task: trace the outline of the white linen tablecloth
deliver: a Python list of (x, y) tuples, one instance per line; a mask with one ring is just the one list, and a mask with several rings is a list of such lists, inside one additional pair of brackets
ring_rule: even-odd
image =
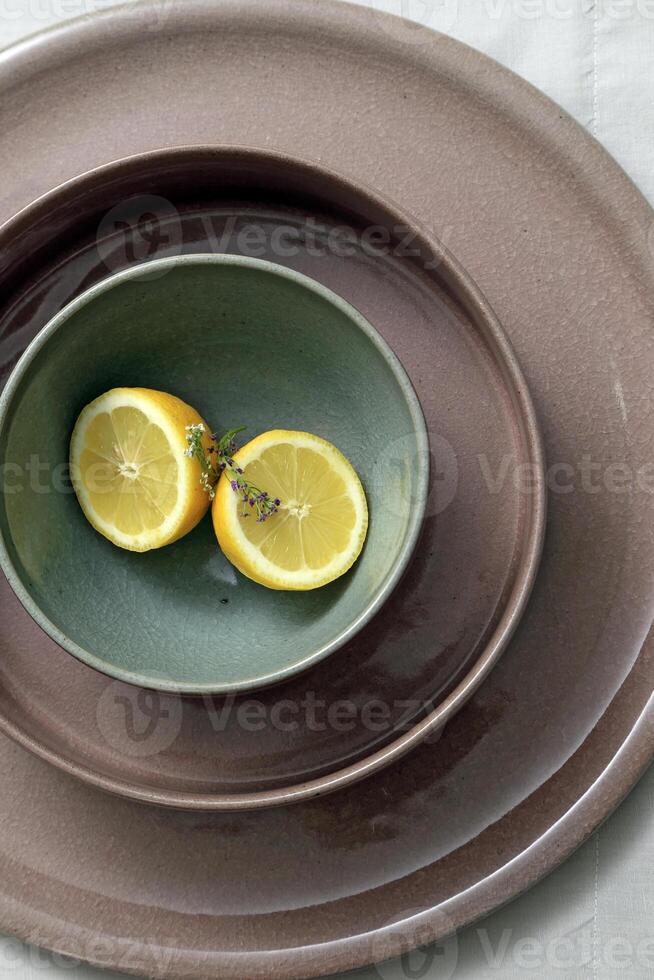
[[(654, 977), (654, 778), (653, 768), (612, 818), (570, 860), (523, 897), (448, 942), (446, 957), (433, 949), (354, 974), (362, 980), (450, 980), (525, 980), (649, 980)], [(367, 0), (367, 5), (397, 13), (451, 35), (487, 53), (542, 89), (596, 136), (616, 158), (648, 198), (654, 204), (654, 0)], [(118, 0), (0, 0), (0, 48), (59, 21), (109, 8)], [(109, 975), (0, 936), (0, 978), (17, 980), (106, 980)], [(421, 43), (410, 27), (396, 25), (408, 43)]]

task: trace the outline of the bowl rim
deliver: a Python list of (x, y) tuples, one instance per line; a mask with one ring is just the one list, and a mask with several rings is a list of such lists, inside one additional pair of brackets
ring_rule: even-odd
[(11, 555), (0, 522), (0, 567), (23, 606), (38, 625), (61, 647), (82, 662), (105, 675), (135, 686), (168, 693), (199, 696), (237, 694), (261, 689), (286, 680), (308, 669), (339, 649), (357, 634), (378, 612), (390, 596), (403, 576), (413, 555), (423, 526), (429, 492), (430, 465), (428, 432), (421, 405), (412, 383), (397, 355), (373, 325), (353, 306), (335, 292), (309, 276), (267, 260), (230, 253), (190, 253), (140, 262), (104, 278), (65, 305), (39, 332), (21, 355), (0, 395), (0, 448), (2, 446), (15, 397), (38, 357), (54, 336), (61, 332), (80, 311), (127, 282), (136, 282), (184, 267), (226, 267), (252, 269), (289, 281), (318, 296), (341, 313), (367, 338), (389, 368), (408, 408), (417, 449), (413, 470), (415, 474), (415, 490), (408, 509), (407, 529), (390, 570), (362, 609), (330, 640), (289, 666), (242, 682), (210, 683), (178, 682), (116, 666), (78, 643), (59, 628), (42, 609), (24, 583)]
[(545, 540), (547, 497), (544, 447), (535, 408), (523, 373), (510, 341), (489, 302), (470, 274), (436, 235), (413, 214), (366, 183), (348, 177), (317, 162), (262, 147), (225, 143), (221, 144), (190, 144), (157, 148), (119, 158), (68, 179), (31, 202), (0, 226), (0, 243), (14, 240), (54, 206), (92, 181), (105, 181), (116, 173), (140, 172), (146, 164), (161, 164), (179, 160), (190, 162), (240, 159), (244, 163), (261, 160), (314, 177), (330, 186), (339, 186), (373, 209), (383, 212), (415, 233), (416, 240), (431, 254), (441, 279), (454, 290), (457, 300), (500, 352), (520, 417), (525, 450), (533, 464), (531, 522), (530, 533), (513, 586), (501, 618), (485, 646), (453, 691), (420, 721), (388, 743), (344, 768), (294, 785), (238, 794), (197, 792), (166, 789), (161, 791), (106, 774), (74, 759), (23, 728), (19, 723), (0, 712), (0, 730), (33, 754), (94, 787), (138, 802), (194, 811), (234, 811), (259, 809), (307, 800), (350, 786), (398, 760), (430, 735), (439, 732), (485, 680), (505, 650), (523, 614), (534, 585)]

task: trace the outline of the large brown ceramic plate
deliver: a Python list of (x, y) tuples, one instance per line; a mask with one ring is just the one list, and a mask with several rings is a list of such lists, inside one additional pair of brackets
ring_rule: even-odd
[[(368, 776), (443, 727), (493, 668), (522, 614), (539, 565), (545, 517), (544, 465), (537, 425), (522, 376), (499, 325), (472, 283), (437, 242), (429, 243), (393, 206), (321, 168), (267, 152), (225, 147), (166, 150), (107, 165), (46, 195), (0, 229), (0, 383), (16, 358), (15, 337), (26, 343), (60, 306), (110, 272), (136, 262), (184, 252), (241, 252), (288, 265), (332, 286), (369, 317), (404, 361), (424, 407), (435, 475), (417, 555), (404, 579), (376, 618), (332, 658), (284, 683), (243, 698), (191, 698), (136, 690), (76, 663), (43, 634), (26, 646), (22, 641), (23, 613), (7, 594), (0, 607), (4, 621), (17, 624), (0, 660), (0, 728), (40, 755), (100, 787), (146, 801), (196, 809), (259, 807), (309, 798)], [(207, 577), (203, 602), (213, 609), (217, 631), (223, 618), (220, 599), (238, 606), (230, 565), (221, 561), (210, 526), (189, 537)], [(529, 487), (510, 479), (499, 493), (488, 480), (510, 460), (511, 471), (530, 471)], [(400, 441), (388, 443), (376, 467), (380, 481), (388, 463), (405, 453)], [(156, 738), (134, 739), (135, 713), (156, 727)], [(87, 601), (103, 603), (102, 577), (96, 570)], [(43, 473), (43, 495), (60, 491), (53, 472)], [(373, 518), (383, 522), (396, 501), (387, 498)], [(209, 383), (222, 384), (221, 371), (207, 364)], [(7, 475), (7, 494), (20, 490), (20, 477)], [(141, 615), (152, 630), (159, 628), (146, 603)], [(215, 642), (230, 642), (225, 626)], [(157, 377), (136, 379), (156, 387)], [(197, 394), (198, 378), (186, 381)]]
[[(107, 965), (161, 977), (304, 977), (356, 966), (442, 934), (496, 907), (539, 878), (581, 843), (627, 792), (652, 758), (654, 746), (652, 600), (654, 541), (652, 478), (654, 431), (649, 394), (654, 363), (654, 278), (649, 245), (653, 213), (614, 162), (557, 107), (506, 71), (459, 44), (369, 12), (330, 2), (188, 2), (183, 5), (151, 4), (79, 23), (22, 45), (0, 57), (1, 213), (4, 219), (56, 184), (116, 157), (171, 144), (226, 142), (265, 146), (313, 160), (375, 187), (415, 214), (449, 245), (484, 291), (510, 336), (538, 406), (547, 446), (551, 484), (548, 536), (534, 595), (514, 639), (492, 674), (434, 744), (423, 745), (376, 776), (326, 798), (259, 812), (202, 814), (167, 811), (111, 797), (61, 773), (9, 741), (2, 741), (0, 926), (23, 937)], [(29, 646), (32, 626), (22, 621), (19, 641)]]

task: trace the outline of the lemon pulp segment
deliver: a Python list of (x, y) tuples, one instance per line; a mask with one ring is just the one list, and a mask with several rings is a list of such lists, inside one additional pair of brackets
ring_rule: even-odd
[(224, 477), (219, 482), (213, 508), (214, 525), (219, 542), (227, 557), (248, 577), (270, 588), (304, 590), (319, 587), (345, 573), (358, 558), (364, 543), (368, 522), (367, 505), (362, 485), (353, 467), (338, 449), (324, 439), (307, 433), (284, 430), (276, 430), (259, 436), (238, 452), (234, 460), (243, 470), (245, 479), (281, 502), (279, 510), (263, 522), (257, 522), (256, 513), (233, 493), (229, 480)]
[(136, 551), (151, 550), (176, 540), (195, 526), (209, 507), (208, 496), (199, 484), (200, 470), (198, 462), (184, 457), (186, 426), (203, 422), (196, 411), (174, 396), (149, 389), (118, 388), (101, 395), (85, 408), (78, 419), (71, 441), (70, 459), (72, 480), (81, 506), (90, 523), (102, 534), (120, 547)]

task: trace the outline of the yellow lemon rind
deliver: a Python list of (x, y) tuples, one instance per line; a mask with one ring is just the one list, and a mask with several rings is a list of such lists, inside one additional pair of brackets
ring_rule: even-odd
[[(212, 511), (215, 532), (221, 549), (230, 562), (246, 577), (271, 589), (290, 591), (307, 591), (323, 586), (345, 574), (357, 560), (363, 548), (368, 528), (368, 509), (364, 490), (357, 473), (345, 456), (328, 441), (310, 433), (288, 430), (272, 430), (257, 437), (240, 449), (234, 457), (236, 463), (243, 469), (259, 457), (266, 448), (289, 441), (299, 448), (305, 447), (317, 450), (328, 458), (331, 465), (344, 480), (356, 512), (356, 530), (346, 551), (337, 553), (330, 564), (318, 569), (303, 568), (297, 571), (284, 570), (265, 557), (248, 539), (242, 531), (237, 512), (241, 505), (226, 476), (222, 476), (217, 486)], [(283, 509), (268, 520), (283, 520)]]
[[(167, 393), (145, 388), (114, 388), (100, 396), (86, 406), (77, 420), (70, 443), (70, 460), (71, 480), (81, 507), (89, 523), (102, 535), (120, 548), (140, 553), (162, 547), (182, 538), (197, 525), (207, 511), (210, 503), (209, 496), (200, 484), (201, 471), (198, 461), (184, 456), (186, 448), (186, 426), (203, 423), (208, 428), (197, 411), (175, 396)], [(95, 417), (103, 412), (110, 412), (119, 407), (132, 407), (141, 411), (164, 432), (178, 464), (179, 481), (177, 487), (177, 503), (166, 519), (156, 529), (147, 529), (136, 535), (127, 535), (102, 518), (92, 506), (88, 492), (81, 478), (77, 462), (86, 446), (85, 438), (88, 427)]]

